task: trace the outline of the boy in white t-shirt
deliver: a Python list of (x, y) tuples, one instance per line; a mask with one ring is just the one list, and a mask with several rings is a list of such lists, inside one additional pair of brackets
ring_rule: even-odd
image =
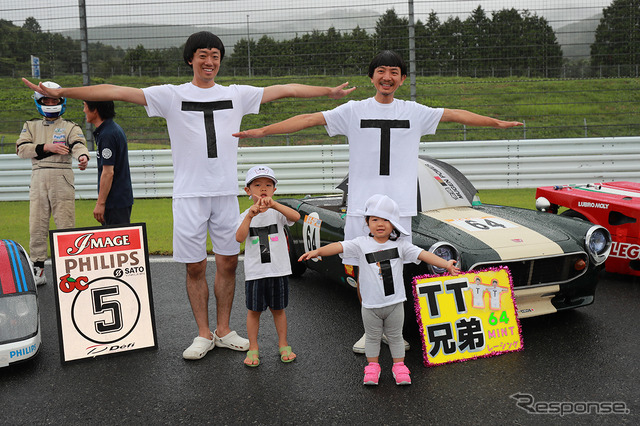
[(245, 284), (247, 313), (247, 329), (249, 340), (249, 348), (244, 364), (250, 367), (257, 367), (260, 363), (259, 357), (258, 334), (261, 313), (269, 308), (273, 316), (278, 337), (281, 361), (287, 363), (297, 359), (287, 341), (287, 322), (285, 310), (288, 304), (288, 277), (291, 273), (291, 267), (284, 227), (293, 225), (301, 217), (298, 212), (273, 200), (273, 195), (276, 189), (277, 180), (272, 169), (263, 165), (253, 167), (247, 172), (245, 191), (253, 200), (253, 205), (241, 214), (236, 236), (238, 242), (245, 241)]
[[(432, 108), (410, 101), (395, 99), (394, 94), (407, 77), (407, 65), (397, 53), (386, 50), (374, 57), (369, 66), (368, 75), (376, 90), (375, 96), (364, 100), (348, 102), (328, 111), (299, 115), (271, 125), (234, 134), (241, 138), (257, 138), (267, 135), (292, 133), (309, 127), (324, 125), (329, 136), (346, 135), (349, 143), (349, 185), (345, 231), (345, 239), (351, 239), (368, 232), (363, 225), (364, 202), (375, 192), (389, 195), (400, 207), (400, 224), (411, 233), (411, 218), (417, 214), (417, 162), (421, 135), (435, 134), (439, 122), (455, 122), (471, 126), (506, 128), (523, 125), (516, 121), (504, 121), (458, 109)], [(355, 353), (364, 353), (365, 335), (352, 347)], [(349, 265), (358, 265), (358, 259), (345, 256), (342, 263)]]
[[(235, 239), (238, 212), (237, 189), (237, 156), (238, 140), (231, 134), (238, 131), (243, 115), (258, 113), (261, 104), (286, 97), (307, 98), (325, 96), (338, 100), (356, 89), (344, 89), (347, 83), (334, 87), (325, 87), (296, 84), (274, 85), (262, 88), (243, 85), (222, 86), (215, 82), (225, 51), (222, 41), (208, 30), (192, 34), (187, 40), (183, 52), (183, 60), (194, 70), (191, 82), (180, 85), (169, 84), (149, 87), (144, 89), (104, 84), (89, 86), (52, 89), (40, 84), (36, 85), (23, 78), (23, 82), (31, 89), (48, 97), (64, 97), (94, 101), (124, 101), (145, 106), (149, 117), (165, 117), (170, 138), (174, 173), (173, 196), (173, 259), (186, 265), (186, 290), (198, 330), (198, 335), (183, 353), (183, 359), (199, 360), (215, 347), (223, 347), (244, 352), (249, 348), (249, 341), (231, 330), (229, 322), (235, 289), (235, 274), (240, 246)], [(217, 327), (214, 331), (210, 330), (208, 308), (209, 290), (206, 278), (207, 259), (206, 242), (208, 232), (212, 243), (216, 266), (214, 286)]]
[(410, 262), (418, 263), (423, 261), (445, 269), (452, 275), (460, 273), (453, 260), (448, 261), (411, 243), (407, 237), (408, 233), (399, 221), (399, 206), (386, 195), (374, 194), (365, 203), (364, 215), (369, 232), (369, 236), (360, 236), (354, 239), (330, 244), (303, 254), (298, 261), (342, 253), (346, 256), (355, 257), (360, 261), (359, 282), (362, 305), (361, 312), (366, 335), (365, 352), (368, 363), (364, 370), (364, 385), (378, 385), (381, 369), (378, 361), (383, 332), (386, 335), (393, 360), (392, 372), (397, 385), (411, 385), (410, 371), (404, 364), (405, 348), (402, 332), (404, 321), (404, 302), (406, 298), (403, 276), (403, 264)]

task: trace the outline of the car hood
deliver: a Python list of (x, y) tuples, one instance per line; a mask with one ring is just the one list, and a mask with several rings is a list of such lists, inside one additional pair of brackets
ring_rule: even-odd
[[(496, 206), (483, 206), (451, 208), (421, 212), (413, 226), (413, 232), (452, 243), (467, 253), (487, 249), (495, 250), (503, 260), (563, 254), (567, 248), (562, 246), (571, 239), (561, 226), (555, 226), (546, 219), (558, 219), (550, 215), (541, 218), (539, 213), (530, 210)], [(575, 249), (581, 249), (576, 245)]]

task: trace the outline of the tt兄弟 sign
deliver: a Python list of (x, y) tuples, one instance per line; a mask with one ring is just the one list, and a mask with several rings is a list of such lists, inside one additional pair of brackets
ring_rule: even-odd
[(77, 229), (50, 230), (51, 249), (61, 353), (61, 360), (65, 362), (147, 348), (157, 348), (157, 344), (145, 223), (110, 227), (97, 227)]
[(516, 306), (510, 274), (507, 267), (467, 273), (456, 276), (424, 276), (414, 278), (413, 288), (416, 312), (423, 343), (424, 362), (426, 366), (431, 366), (502, 354), (508, 352), (519, 351), (523, 349), (520, 325), (516, 313)]

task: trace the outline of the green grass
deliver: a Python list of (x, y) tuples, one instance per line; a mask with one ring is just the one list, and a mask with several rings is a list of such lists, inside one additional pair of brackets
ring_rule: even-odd
[[(172, 253), (172, 218), (171, 199), (165, 198), (158, 199), (136, 199), (132, 213), (132, 222), (142, 222), (146, 223), (149, 250), (151, 254), (167, 255)], [(0, 202), (0, 239), (13, 239), (28, 249), (29, 241), (29, 201), (14, 201), (12, 202)], [(535, 189), (511, 189), (509, 190), (486, 190), (480, 191), (481, 200), (487, 204), (499, 204), (533, 209), (535, 201)], [(76, 227), (98, 226), (93, 217), (93, 209), (95, 205), (95, 200), (76, 200)], [(249, 198), (245, 196), (239, 197), (240, 211), (244, 211), (250, 204)], [(208, 250), (211, 251), (211, 245), (208, 240)], [(53, 220), (50, 226), (54, 230)]]
[[(459, 108), (507, 120), (526, 121), (526, 139), (585, 137), (585, 120), (589, 137), (631, 136), (640, 134), (640, 125), (637, 118), (640, 113), (640, 105), (637, 101), (640, 93), (640, 80), (635, 78), (567, 80), (553, 80), (537, 78), (488, 78), (426, 77), (418, 76), (417, 81), (417, 101), (433, 107)], [(334, 86), (347, 81), (359, 88), (343, 101), (337, 101), (326, 98), (306, 99), (285, 99), (262, 105), (261, 114), (245, 116), (241, 129), (260, 127), (285, 119), (297, 114), (331, 109), (349, 99), (365, 99), (375, 94), (367, 76), (291, 76), (275, 78), (261, 77), (250, 78), (221, 76), (216, 81), (222, 85), (237, 84), (248, 84), (256, 86), (291, 83)], [(25, 120), (37, 116), (31, 94), (18, 78), (0, 78), (0, 136), (5, 135), (5, 143), (14, 143)], [(148, 117), (142, 106), (116, 102), (117, 122), (125, 129), (131, 144), (130, 149), (168, 148), (168, 137), (163, 119)], [(436, 135), (422, 138), (426, 141), (521, 139), (525, 136), (524, 128), (505, 129), (467, 128), (465, 132), (462, 126), (455, 123), (441, 123)], [(241, 141), (241, 145), (250, 146), (296, 144), (343, 143), (345, 138), (329, 138), (323, 128), (317, 127), (289, 136), (274, 136), (266, 138)], [(109, 79), (93, 79), (92, 84), (108, 83), (139, 87), (165, 83), (180, 84), (190, 79), (183, 77), (139, 77), (115, 76)], [(84, 124), (81, 101), (69, 99), (65, 118)], [(61, 76), (55, 80), (64, 86), (75, 86), (83, 84), (80, 76)], [(407, 81), (397, 92), (397, 99), (410, 99), (410, 85)]]

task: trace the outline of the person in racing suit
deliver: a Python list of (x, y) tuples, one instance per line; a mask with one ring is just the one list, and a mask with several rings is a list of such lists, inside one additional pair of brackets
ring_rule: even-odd
[[(75, 228), (75, 198), (74, 175), (72, 169), (72, 157), (78, 161), (80, 170), (85, 170), (89, 160), (89, 153), (81, 127), (60, 117), (66, 111), (66, 98), (49, 98), (35, 91), (34, 98), (38, 112), (44, 117), (40, 119), (33, 119), (26, 122), (16, 143), (16, 150), (18, 157), (32, 160), (32, 174), (30, 186), (30, 202), (29, 225), (30, 238), (29, 247), (30, 258), (34, 264), (34, 270), (37, 285), (47, 284), (44, 272), (44, 263), (47, 257), (47, 241), (50, 218), (52, 214), (57, 229)], [(61, 86), (53, 82), (44, 82), (45, 87), (58, 88)]]

